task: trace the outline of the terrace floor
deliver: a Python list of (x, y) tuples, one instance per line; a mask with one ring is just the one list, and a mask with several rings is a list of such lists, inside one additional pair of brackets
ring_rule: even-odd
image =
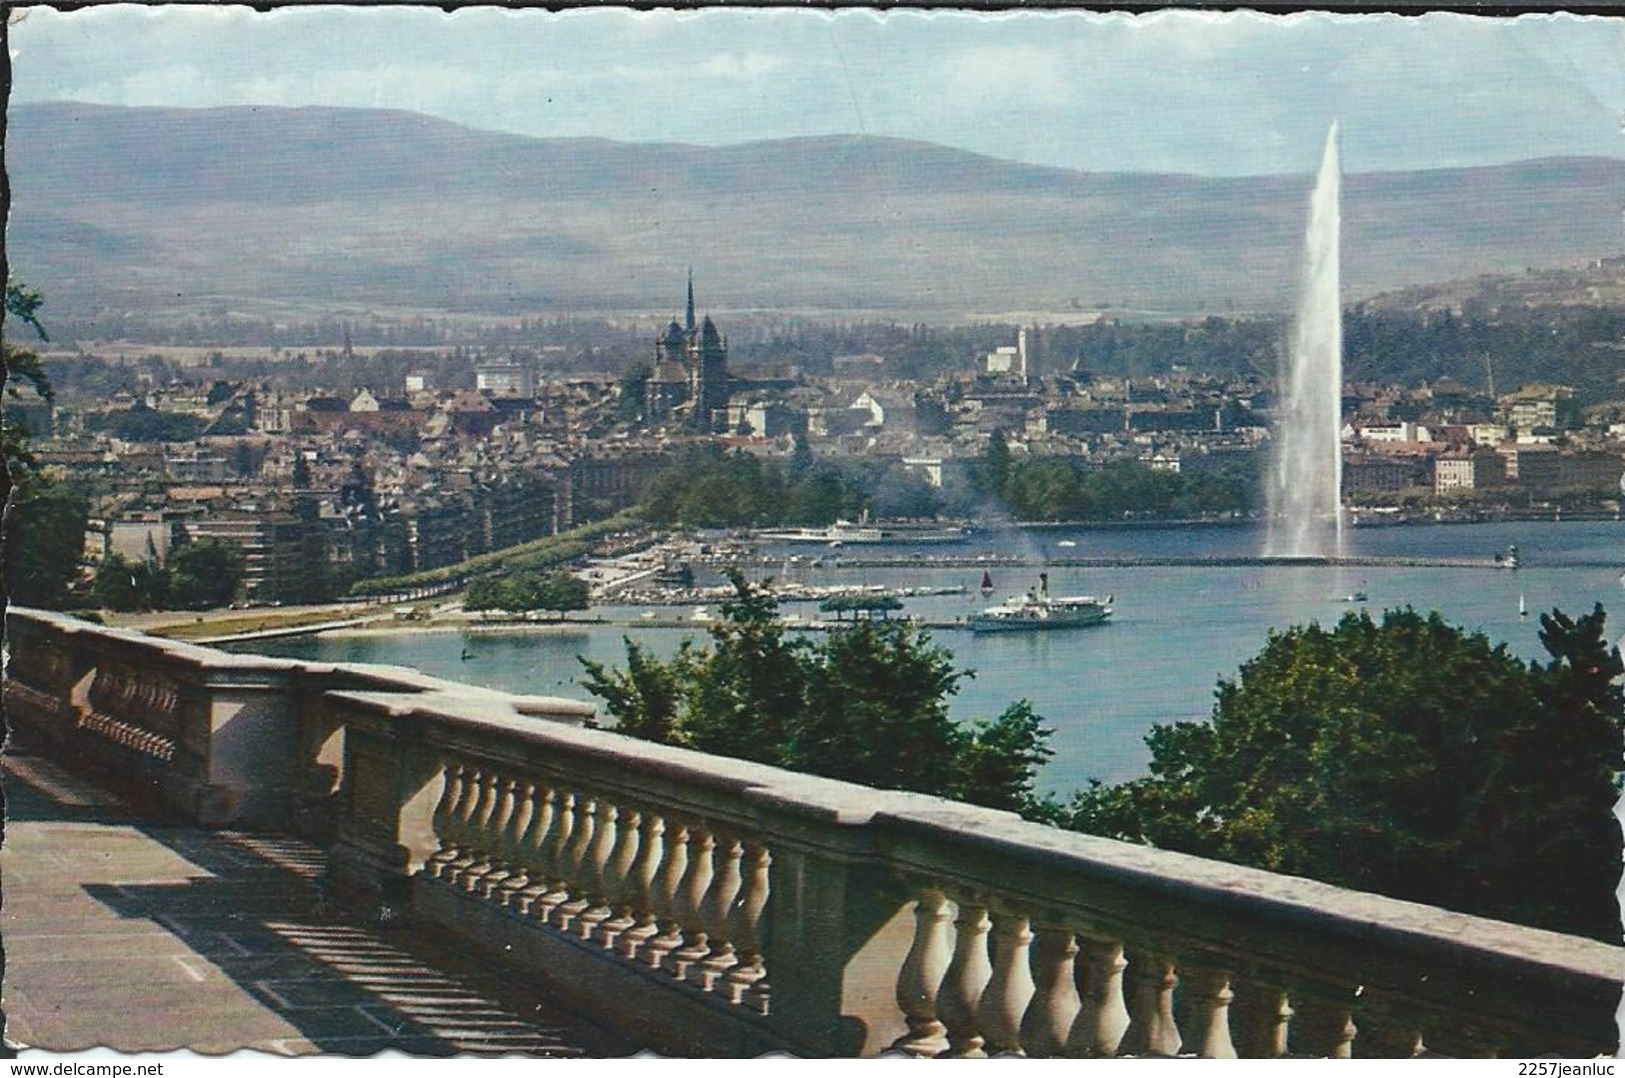
[(211, 831), (133, 816), (119, 801), (41, 758), (8, 754), (2, 762), (7, 815), (0, 858), (0, 929), (3, 933), (5, 1038), (10, 1046), (72, 1051), (96, 1046), (131, 1052), (189, 1048), (206, 1054), (250, 1048), (281, 1055), (369, 1055), (389, 1048), (414, 1055), (519, 1054), (554, 1057), (631, 1055), (637, 1046), (551, 1004), (544, 988), (510, 978), (439, 933), (419, 927), (384, 929), (345, 916), (326, 902), (320, 882), (326, 859), (318, 846), (283, 836)]

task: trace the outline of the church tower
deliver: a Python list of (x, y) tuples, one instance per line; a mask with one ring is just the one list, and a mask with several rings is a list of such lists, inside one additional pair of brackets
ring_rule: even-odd
[(656, 420), (668, 417), (677, 406), (686, 402), (690, 411), (689, 424), (694, 430), (711, 433), (724, 429), (730, 392), (727, 358), (728, 344), (708, 315), (696, 325), (693, 270), (688, 270), (685, 322), (673, 319), (656, 338), (654, 370), (648, 382), (647, 415)]
[(694, 334), (696, 329), (693, 272), (690, 266), (688, 270), (686, 316), (685, 331), (691, 338)]
[(720, 334), (711, 318), (706, 316), (693, 344), (691, 373), (693, 390), (691, 397), (693, 408), (693, 421), (696, 429), (714, 433), (720, 423), (724, 423), (729, 399), (726, 340)]

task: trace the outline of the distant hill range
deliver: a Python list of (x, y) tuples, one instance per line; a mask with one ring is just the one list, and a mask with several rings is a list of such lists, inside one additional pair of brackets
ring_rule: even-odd
[(1362, 302), (1365, 308), (1372, 311), (1424, 313), (1447, 310), (1457, 313), (1490, 312), (1515, 307), (1550, 309), (1586, 306), (1625, 308), (1625, 257), (1595, 259), (1580, 265), (1539, 269), (1530, 267), (1517, 274), (1495, 274), (1410, 286), (1381, 293)]
[[(14, 195), (7, 241), (12, 273), (44, 289), (54, 313), (87, 315), (99, 308), (149, 310), (441, 310), (517, 316), (614, 311), (670, 313), (680, 305), (685, 267), (695, 266), (702, 304), (715, 311), (839, 312), (909, 320), (1024, 313), (1286, 311), (1291, 305), (1311, 182), (1310, 175), (1215, 179), (1187, 175), (1088, 173), (1007, 162), (937, 145), (878, 137), (803, 138), (720, 147), (536, 138), (485, 132), (407, 112), (321, 108), (160, 109), (26, 103), (11, 106), (5, 153)], [(1621, 253), (1625, 159), (1561, 158), (1477, 168), (1352, 175), (1345, 180), (1345, 292), (1351, 299), (1432, 282), (1588, 261)]]

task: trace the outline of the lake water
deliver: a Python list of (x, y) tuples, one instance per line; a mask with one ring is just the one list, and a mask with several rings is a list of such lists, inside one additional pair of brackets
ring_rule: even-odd
[[(1269, 629), (1310, 622), (1333, 623), (1346, 611), (1364, 605), (1374, 612), (1408, 605), (1485, 634), (1526, 658), (1546, 658), (1538, 639), (1538, 614), (1556, 607), (1576, 615), (1601, 602), (1611, 613), (1609, 632), (1617, 640), (1625, 623), (1625, 523), (1532, 523), (1424, 525), (1355, 530), (1350, 536), (1351, 555), (1487, 558), (1517, 544), (1522, 569), (1312, 566), (1051, 568), (1052, 593), (1114, 595), (1114, 616), (1108, 625), (1082, 630), (978, 635), (949, 629), (933, 634), (975, 678), (964, 680), (951, 710), (961, 720), (994, 716), (1013, 700), (1026, 698), (1056, 731), (1050, 743), (1056, 754), (1043, 773), (1043, 786), (1062, 794), (1095, 778), (1116, 782), (1142, 773), (1149, 757), (1142, 739), (1152, 724), (1209, 717), (1216, 683), (1263, 649)], [(452, 632), (291, 638), (255, 644), (255, 652), (329, 661), (392, 663), (416, 667), (430, 674), (517, 692), (558, 695), (594, 701), (579, 685), (579, 656), (617, 666), (624, 663), (623, 634), (667, 655), (693, 630), (585, 627), (543, 632)], [(1248, 556), (1260, 550), (1260, 529), (1237, 528), (1049, 529), (979, 535), (953, 552), (1160, 558)], [(791, 575), (812, 583), (862, 583), (901, 586), (964, 586), (966, 594), (909, 599), (904, 613), (928, 619), (956, 619), (986, 604), (977, 590), (982, 570), (922, 565), (888, 569), (796, 568)], [(1035, 584), (1037, 569), (994, 568), (996, 598)], [(636, 618), (645, 607), (607, 611)], [(1347, 601), (1357, 591), (1368, 596), (1365, 605)], [(811, 606), (790, 605), (786, 612), (811, 612)], [(1520, 595), (1530, 616), (1518, 617)]]

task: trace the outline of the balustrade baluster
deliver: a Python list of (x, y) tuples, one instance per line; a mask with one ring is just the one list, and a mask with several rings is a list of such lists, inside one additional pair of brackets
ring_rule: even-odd
[(985, 1056), (979, 1013), (980, 1001), (992, 971), (987, 948), (987, 938), (991, 925), (985, 906), (968, 899), (959, 902), (954, 949), (939, 995), (938, 1013), (946, 1028), (949, 1044), (947, 1056), (976, 1058)]
[(1231, 1007), (1231, 1024), (1239, 1055), (1244, 1058), (1279, 1058), (1287, 1055), (1290, 1029), (1294, 1013), (1290, 1000), (1281, 985), (1268, 976), (1250, 976), (1238, 981), (1235, 1000)]
[(670, 955), (682, 944), (682, 921), (680, 913), (682, 882), (687, 872), (690, 829), (687, 825), (667, 819), (664, 835), (664, 850), (659, 877), (652, 891), (651, 905), (660, 931), (643, 946), (643, 958), (651, 969), (670, 969)]
[(666, 848), (664, 837), (666, 824), (663, 818), (650, 812), (643, 812), (638, 855), (628, 874), (627, 894), (634, 924), (620, 933), (615, 948), (617, 953), (630, 960), (635, 960), (644, 946), (658, 933), (656, 908), (660, 901), (655, 894)]
[(1122, 944), (1114, 940), (1104, 940), (1079, 936), (1079, 946), (1083, 961), (1084, 982), (1082, 996), (1083, 1008), (1067, 1046), (1068, 1056), (1113, 1056), (1118, 1053), (1130, 1021), (1123, 988), (1123, 977), (1127, 964)]
[(550, 881), (549, 871), (549, 844), (553, 841), (558, 824), (561, 798), (565, 795), (555, 787), (538, 785), (537, 804), (526, 843), (526, 883), (507, 899), (510, 907), (522, 915), (530, 916), (540, 898), (547, 892)]
[(731, 1003), (751, 1006), (762, 1014), (767, 1014), (770, 991), (762, 948), (762, 924), (771, 892), (771, 853), (765, 845), (746, 841), (741, 862), (741, 886), (728, 917), (728, 935), (735, 942), (739, 961), (726, 975), (726, 993)]
[(578, 820), (577, 812), (579, 797), (571, 792), (557, 788), (555, 792), (550, 829), (543, 846), (544, 869), (539, 878), (544, 881), (545, 890), (536, 896), (531, 908), (532, 916), (550, 924), (553, 911), (568, 899), (569, 854)]
[(909, 1032), (892, 1044), (892, 1048), (917, 1057), (931, 1057), (942, 1053), (948, 1046), (946, 1028), (938, 1015), (938, 998), (952, 953), (948, 935), (952, 916), (945, 893), (934, 888), (926, 888), (915, 902), (915, 928), (911, 945), (900, 970), (896, 990), (896, 1001), (904, 1016)]
[(711, 952), (691, 970), (690, 980), (710, 992), (719, 980), (739, 962), (736, 943), (729, 935), (729, 913), (743, 885), (740, 869), (744, 851), (742, 841), (728, 836), (722, 836), (715, 840), (714, 868), (712, 881), (702, 903), (700, 922), (707, 934)]
[(1175, 1001), (1177, 1024), (1184, 1035), (1184, 1053), (1202, 1058), (1237, 1058), (1237, 1052), (1231, 1036), (1229, 1010), (1234, 997), (1231, 987), (1231, 973), (1226, 969), (1197, 962), (1181, 962), (1179, 969), (1179, 991)]
[(426, 861), (425, 872), (433, 879), (443, 878), (450, 864), (461, 856), (465, 835), (464, 824), (477, 799), (478, 791), (473, 769), (464, 764), (458, 763), (445, 768), (445, 787), (433, 818), (434, 830), (441, 847)]
[(1173, 994), (1178, 981), (1173, 960), (1164, 953), (1149, 949), (1129, 953), (1128, 977), (1133, 990), (1129, 994), (1130, 1024), (1124, 1035), (1121, 1053), (1138, 1056), (1177, 1056), (1182, 1045), (1172, 1011)]
[(531, 783), (521, 779), (510, 780), (505, 795), (509, 801), (502, 816), (503, 823), (493, 849), (494, 869), (479, 880), (478, 891), (483, 898), (492, 898), (511, 878), (522, 874), (520, 842), (527, 828), (531, 812)]
[(498, 777), (484, 766), (475, 769), (473, 781), (477, 788), (477, 795), (470, 814), (461, 825), (461, 852), (458, 858), (448, 865), (443, 878), (451, 885), (461, 887), (464, 874), (481, 861), (485, 840), (483, 828), (496, 804)]
[(1359, 1012), (1356, 1018), (1359, 1028), (1358, 1054), (1363, 1058), (1416, 1058), (1430, 1055), (1429, 1047), (1424, 1044), (1423, 1034), (1413, 1010), (1393, 1000), (1372, 999), (1370, 993), (1362, 993), (1359, 999)]
[(625, 805), (618, 807), (615, 842), (602, 870), (603, 891), (612, 916), (598, 926), (596, 937), (606, 950), (615, 950), (620, 935), (634, 926), (633, 899), (636, 883), (631, 878), (632, 869), (640, 852), (643, 833), (641, 811)]
[(575, 919), (590, 906), (588, 891), (583, 882), (584, 868), (587, 864), (595, 836), (597, 801), (588, 795), (576, 795), (573, 811), (572, 838), (561, 862), (562, 889), (570, 896), (554, 908), (549, 921), (562, 931), (570, 932)]
[(1076, 957), (1080, 950), (1073, 931), (1059, 924), (1039, 924), (1036, 930), (1036, 943), (1033, 949), (1035, 976), (1034, 996), (1022, 1021), (1021, 1041), (1027, 1055), (1038, 1058), (1058, 1057), (1065, 1054), (1082, 1009), (1082, 1001), (1077, 988)]
[(1019, 1055), (1023, 1053), (1021, 1042), (1021, 1024), (1035, 991), (1031, 970), (1030, 949), (1034, 937), (1027, 917), (1013, 912), (996, 911), (989, 939), (992, 953), (992, 972), (979, 1004), (980, 1023), (984, 1036), (984, 1050), (990, 1055)]
[(454, 840), (453, 854), (442, 867), (439, 878), (446, 883), (454, 884), (458, 872), (474, 862), (473, 849), (475, 826), (485, 788), (485, 774), (478, 766), (470, 764), (465, 767), (464, 783), (466, 788), (466, 794), (462, 799), (457, 813), (451, 822), (451, 833)]
[(618, 840), (619, 824), (619, 807), (600, 798), (596, 802), (594, 816), (594, 838), (583, 862), (580, 878), (581, 893), (589, 898), (589, 905), (577, 916), (576, 929), (579, 939), (592, 940), (600, 927), (614, 915), (609, 902), (608, 866)]
[(679, 890), (678, 909), (684, 944), (671, 954), (671, 973), (677, 980), (686, 980), (690, 968), (710, 954), (709, 936), (703, 923), (704, 901), (714, 873), (715, 836), (708, 828), (691, 826), (689, 830), (688, 865)]
[(1289, 1044), (1291, 1055), (1321, 1058), (1351, 1058), (1354, 1041), (1358, 1031), (1353, 1019), (1355, 994), (1352, 990), (1344, 991), (1314, 984), (1293, 985), (1292, 999), (1296, 1015), (1291, 1027)]
[(515, 870), (497, 888), (496, 896), (505, 909), (521, 909), (522, 898), (537, 881), (540, 863), (539, 845), (545, 835), (551, 812), (550, 804), (551, 792), (540, 782), (528, 782), (525, 794), (528, 804), (525, 810), (523, 829), (515, 840), (513, 854)]
[(464, 890), (470, 893), (482, 893), (487, 879), (494, 874), (506, 875), (502, 870), (501, 844), (516, 804), (515, 792), (516, 780), (496, 774), (493, 778), (493, 799), (491, 808), (479, 825), (476, 842), (480, 858), (463, 872), (461, 881)]

